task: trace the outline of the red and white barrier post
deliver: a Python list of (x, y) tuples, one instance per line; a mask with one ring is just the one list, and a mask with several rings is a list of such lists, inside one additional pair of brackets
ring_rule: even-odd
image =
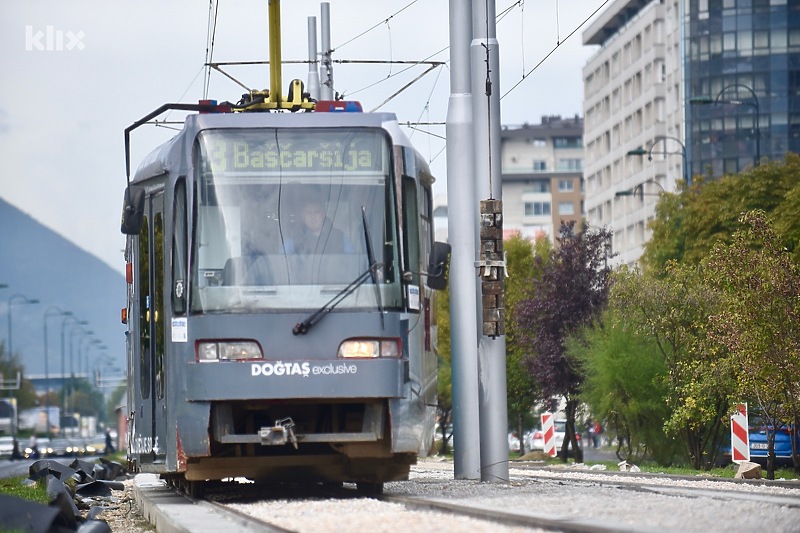
[(544, 448), (544, 452), (552, 457), (557, 455), (554, 430), (554, 421), (553, 414), (545, 410), (541, 415), (542, 428)]
[(732, 462), (736, 463), (749, 462), (750, 458), (749, 433), (748, 424), (747, 404), (743, 403), (736, 406), (736, 411), (731, 416), (731, 450)]

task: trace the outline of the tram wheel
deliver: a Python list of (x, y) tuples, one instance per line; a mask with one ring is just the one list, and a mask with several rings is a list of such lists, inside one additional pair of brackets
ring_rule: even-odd
[(184, 493), (188, 496), (193, 499), (199, 499), (203, 497), (205, 492), (205, 488), (206, 482), (201, 480), (187, 480), (183, 477), (181, 480), (181, 488)]

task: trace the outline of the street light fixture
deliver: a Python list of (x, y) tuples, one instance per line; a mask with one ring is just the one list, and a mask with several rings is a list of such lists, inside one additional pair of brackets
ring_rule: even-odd
[[(754, 166), (758, 166), (761, 158), (760, 137), (760, 108), (758, 98), (754, 90), (750, 86), (739, 83), (724, 86), (714, 98), (707, 96), (701, 96), (690, 98), (689, 100), (690, 104), (705, 105), (727, 104), (732, 105), (748, 105), (754, 107), (755, 117), (756, 152), (755, 157)], [(748, 101), (736, 99), (724, 100), (720, 98), (727, 90), (734, 89), (744, 89), (749, 92), (752, 97), (752, 101)]]
[(641, 156), (648, 155), (648, 160), (652, 161), (652, 156), (650, 152), (641, 147), (631, 150), (629, 150), (626, 155), (629, 156)]
[[(643, 196), (660, 196), (661, 194), (666, 192), (662, 185), (657, 182), (652, 180), (648, 180), (648, 181), (641, 183), (630, 189), (619, 191), (615, 193), (615, 197), (636, 196), (636, 191), (639, 191), (638, 195), (640, 196), (643, 201)], [(644, 192), (644, 185), (651, 184), (655, 185), (661, 189), (659, 193), (650, 193)], [(632, 154), (635, 155), (640, 155), (638, 154)]]
[[(688, 168), (686, 150), (685, 146), (679, 138), (672, 136), (661, 135), (655, 137), (654, 140), (647, 149), (640, 147), (628, 151), (626, 156), (648, 156), (648, 161), (653, 161), (653, 153), (665, 155), (681, 155), (683, 160), (683, 178), (687, 185), (691, 185), (691, 176)], [(672, 152), (667, 150), (654, 152), (653, 149), (658, 143), (662, 142), (666, 145), (669, 140), (676, 142), (680, 147), (680, 152)]]

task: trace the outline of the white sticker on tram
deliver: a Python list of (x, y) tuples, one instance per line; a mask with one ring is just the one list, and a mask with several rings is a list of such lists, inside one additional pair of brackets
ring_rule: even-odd
[(179, 342), (186, 343), (188, 340), (188, 323), (186, 317), (176, 317), (172, 319), (171, 338), (172, 342)]
[(408, 285), (408, 294), (409, 308), (411, 309), (420, 310), (420, 292), (418, 286), (414, 286)]

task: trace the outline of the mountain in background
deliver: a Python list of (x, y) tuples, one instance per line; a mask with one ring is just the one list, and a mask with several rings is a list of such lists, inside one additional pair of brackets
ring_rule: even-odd
[[(61, 374), (62, 366), (62, 337), (64, 348), (64, 365), (66, 372), (70, 371), (70, 355), (75, 373), (92, 369), (105, 359), (110, 359), (117, 375), (125, 369), (125, 327), (121, 322), (121, 309), (125, 306), (126, 288), (124, 276), (99, 259), (80, 248), (0, 198), (0, 283), (8, 286), (0, 290), (0, 336), (7, 352), (9, 344), (9, 302), (13, 301), (11, 308), (11, 348), (25, 367), (26, 374), (42, 376), (45, 372), (45, 312), (50, 317), (46, 320), (49, 375)], [(58, 316), (58, 310), (71, 312), (75, 319)], [(38, 300), (39, 304), (24, 304), (24, 299), (18, 295)], [(85, 325), (76, 325), (77, 320), (89, 322)]]

